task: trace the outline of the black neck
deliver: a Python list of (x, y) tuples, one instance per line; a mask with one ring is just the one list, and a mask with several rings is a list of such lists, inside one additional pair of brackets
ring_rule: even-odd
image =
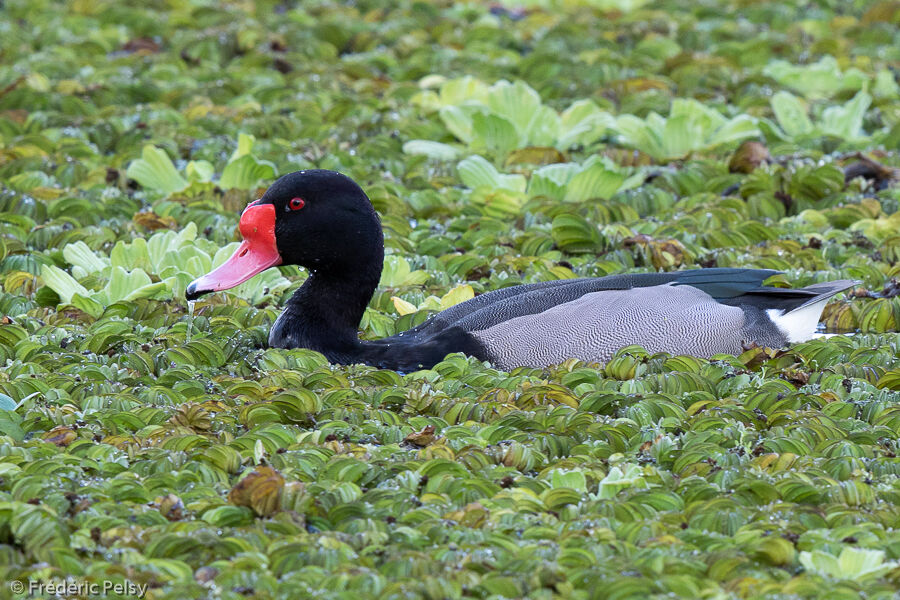
[(347, 355), (360, 351), (361, 345), (358, 336), (358, 327), (367, 306), (377, 286), (381, 269), (375, 273), (369, 273), (367, 277), (360, 274), (352, 278), (330, 275), (320, 272), (311, 273), (307, 280), (286, 303), (285, 309), (273, 328), (270, 337), (270, 345), (280, 347), (304, 347), (321, 352), (333, 360), (344, 361), (354, 358)]

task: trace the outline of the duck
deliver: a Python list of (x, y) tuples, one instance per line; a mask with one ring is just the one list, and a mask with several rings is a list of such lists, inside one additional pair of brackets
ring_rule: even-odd
[(187, 300), (239, 285), (264, 270), (281, 265), (297, 265), (308, 270), (308, 278), (290, 298), (271, 329), (267, 344), (275, 348), (305, 348), (321, 352), (332, 364), (365, 364), (404, 372), (431, 368), (451, 353), (465, 353), (504, 371), (522, 367), (546, 367), (573, 358), (588, 362), (605, 363), (622, 347), (639, 344), (652, 353), (664, 352), (709, 358), (718, 354), (737, 355), (753, 345), (776, 348), (813, 338), (824, 306), (832, 296), (859, 283), (853, 280), (837, 280), (795, 288), (768, 287), (762, 283), (779, 271), (747, 268), (706, 268), (667, 272), (618, 274), (601, 277), (546, 281), (512, 286), (484, 293), (433, 315), (418, 326), (384, 339), (365, 341), (358, 339), (359, 323), (379, 283), (384, 260), (384, 240), (380, 219), (364, 190), (348, 176), (331, 170), (309, 169), (283, 175), (242, 212), (238, 227), (243, 240), (233, 255), (219, 267), (191, 282), (186, 289)]

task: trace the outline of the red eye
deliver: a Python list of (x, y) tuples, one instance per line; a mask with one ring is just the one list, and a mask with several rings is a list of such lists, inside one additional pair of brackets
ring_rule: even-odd
[(302, 209), (305, 205), (305, 200), (299, 197), (295, 197), (290, 200), (289, 205), (290, 210), (297, 210)]

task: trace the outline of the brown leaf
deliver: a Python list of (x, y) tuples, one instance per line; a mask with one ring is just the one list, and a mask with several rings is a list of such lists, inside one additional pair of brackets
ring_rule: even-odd
[(93, 503), (87, 498), (81, 498), (79, 501), (71, 506), (68, 511), (69, 515), (74, 516), (88, 509)]
[(0, 97), (2, 97), (13, 91), (22, 83), (26, 80), (26, 75), (21, 75), (6, 86), (0, 90)]
[(655, 90), (668, 91), (671, 85), (659, 79), (645, 78), (636, 77), (638, 78), (623, 79), (611, 82), (608, 87), (614, 91), (619, 97), (650, 90)]
[(75, 431), (65, 426), (58, 426), (43, 434), (41, 437), (44, 441), (52, 443), (60, 447), (65, 447), (69, 445), (77, 439), (77, 435)]
[(653, 159), (648, 155), (637, 150), (618, 148), (607, 148), (602, 151), (602, 155), (612, 160), (617, 164), (621, 166), (633, 167), (648, 166), (653, 163)]
[(291, 62), (280, 57), (276, 57), (273, 61), (273, 66), (279, 73), (286, 74), (291, 72), (295, 69)]
[(652, 242), (653, 238), (646, 234), (640, 234), (627, 238), (623, 239), (623, 245), (627, 248), (636, 245), (644, 245)]
[(23, 124), (27, 119), (29, 115), (28, 111), (24, 109), (7, 109), (9, 110), (0, 111), (0, 117), (5, 118), (18, 124)]
[(639, 448), (639, 452), (643, 453), (649, 450), (654, 444), (659, 442), (663, 438), (663, 434), (658, 434), (653, 441), (644, 441)]
[(427, 446), (433, 442), (435, 438), (435, 427), (432, 425), (428, 425), (419, 432), (412, 433), (405, 437), (403, 441), (419, 447), (423, 447)]
[(789, 368), (782, 371), (782, 377), (789, 382), (799, 387), (807, 384), (810, 377), (810, 373), (797, 369), (793, 369)]
[(886, 1), (877, 2), (871, 5), (861, 18), (861, 24), (864, 26), (872, 24), (891, 23), (900, 11), (900, 2), (893, 0), (884, 0)]
[(849, 184), (855, 178), (861, 177), (873, 184), (876, 190), (881, 190), (886, 188), (894, 181), (900, 178), (900, 170), (884, 165), (858, 152), (852, 157), (858, 160), (844, 168), (845, 185)]
[(166, 497), (160, 496), (155, 499), (154, 504), (163, 516), (170, 521), (179, 521), (184, 517), (183, 513), (184, 505), (181, 499), (175, 494), (168, 494)]
[(457, 522), (461, 525), (469, 527), (480, 527), (486, 520), (490, 514), (489, 510), (481, 504), (477, 502), (473, 502), (468, 504), (460, 510), (449, 512), (443, 517)]
[(258, 467), (240, 480), (228, 494), (228, 501), (233, 505), (250, 507), (258, 516), (266, 517), (276, 513), (281, 510), (281, 498), (285, 483), (284, 478), (271, 466)]
[(130, 40), (122, 46), (122, 50), (129, 53), (151, 54), (160, 52), (160, 45), (152, 39), (143, 37)]
[(173, 218), (168, 216), (162, 217), (150, 211), (136, 213), (133, 217), (133, 222), (137, 225), (153, 231), (161, 229), (172, 229), (176, 228), (177, 224)]
[(194, 574), (195, 581), (202, 585), (211, 582), (219, 573), (217, 568), (209, 566), (204, 566), (197, 569)]
[(566, 156), (555, 148), (551, 147), (532, 146), (512, 151), (507, 157), (506, 162), (506, 166), (517, 164), (522, 164), (543, 165), (566, 162)]
[(684, 246), (677, 240), (673, 239), (657, 240), (646, 234), (640, 234), (623, 240), (623, 246), (628, 249), (637, 246), (641, 249), (645, 260), (649, 258), (650, 263), (658, 270), (664, 270), (680, 266), (684, 263)]
[(762, 165), (771, 161), (771, 156), (768, 149), (763, 143), (757, 141), (749, 140), (742, 143), (733, 155), (729, 163), (729, 171), (732, 173), (750, 173)]

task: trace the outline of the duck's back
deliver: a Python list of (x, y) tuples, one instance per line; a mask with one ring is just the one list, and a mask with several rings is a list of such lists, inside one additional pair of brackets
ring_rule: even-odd
[(745, 339), (745, 310), (719, 303), (706, 293), (693, 287), (665, 285), (652, 287), (592, 292), (537, 314), (513, 318), (472, 334), (479, 340), (498, 367), (508, 369), (517, 366), (540, 366), (559, 363), (569, 358), (605, 363), (619, 348), (638, 342), (649, 351), (709, 356), (719, 353), (738, 354)]
[(765, 287), (763, 281), (778, 272), (759, 269), (712, 268), (668, 273), (626, 274), (597, 278), (544, 282), (506, 288), (484, 294), (438, 313), (413, 329), (369, 344), (370, 363), (385, 366), (413, 364), (413, 368), (422, 368), (450, 352), (463, 352), (507, 369), (522, 366), (545, 366), (573, 358), (604, 363), (621, 347), (639, 343), (650, 351), (708, 357), (719, 353), (738, 354), (749, 344), (779, 348), (791, 341), (803, 341), (813, 334), (824, 304), (834, 294), (857, 283), (849, 280), (833, 281), (795, 289)]
[[(477, 332), (517, 317), (534, 315), (575, 300), (594, 292), (638, 289), (669, 284), (697, 287), (724, 304), (754, 304), (753, 299), (745, 296), (750, 293), (773, 288), (762, 288), (762, 281), (779, 272), (771, 270), (754, 269), (714, 268), (675, 272), (624, 274), (595, 278), (550, 281), (513, 286), (488, 292), (436, 314), (420, 325), (399, 335), (405, 341), (421, 341), (455, 326), (467, 332)], [(803, 294), (802, 290), (776, 290), (777, 294)], [(396, 341), (394, 336), (383, 341)]]

